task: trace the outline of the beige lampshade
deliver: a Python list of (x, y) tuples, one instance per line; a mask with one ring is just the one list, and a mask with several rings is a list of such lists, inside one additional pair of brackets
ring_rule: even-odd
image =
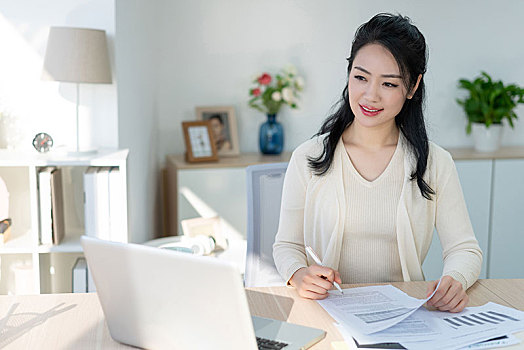
[(111, 83), (112, 80), (107, 47), (106, 34), (104, 30), (66, 27), (51, 27), (48, 40), (44, 62), (44, 68), (42, 79), (65, 82), (84, 83)]

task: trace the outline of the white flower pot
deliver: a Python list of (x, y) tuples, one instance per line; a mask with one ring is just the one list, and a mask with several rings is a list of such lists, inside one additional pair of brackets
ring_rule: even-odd
[(472, 133), (474, 141), (474, 147), (476, 151), (483, 152), (493, 152), (499, 148), (501, 139), (503, 124), (493, 124), (488, 128), (482, 123), (472, 123)]

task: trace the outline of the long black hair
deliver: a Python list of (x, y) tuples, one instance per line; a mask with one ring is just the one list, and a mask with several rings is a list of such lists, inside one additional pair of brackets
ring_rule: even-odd
[[(422, 179), (427, 167), (429, 148), (423, 113), (423, 107), (425, 92), (424, 77), (427, 68), (427, 53), (425, 39), (417, 27), (413, 25), (408, 17), (384, 13), (376, 15), (358, 28), (353, 41), (347, 69), (348, 79), (355, 58), (359, 50), (364, 46), (370, 44), (379, 44), (386, 48), (394, 57), (399, 67), (403, 81), (408, 93), (415, 87), (418, 77), (422, 75), (418, 88), (412, 98), (406, 100), (400, 112), (395, 118), (395, 123), (408, 142), (409, 147), (416, 158), (417, 164), (411, 175), (411, 180), (416, 180), (422, 196), (430, 200), (435, 191)], [(316, 135), (328, 134), (323, 140), (323, 152), (317, 157), (308, 157), (308, 165), (316, 175), (323, 175), (330, 169), (336, 146), (345, 129), (352, 123), (355, 117), (351, 109), (348, 94), (348, 82), (346, 82), (341, 99), (335, 112), (326, 119)]]

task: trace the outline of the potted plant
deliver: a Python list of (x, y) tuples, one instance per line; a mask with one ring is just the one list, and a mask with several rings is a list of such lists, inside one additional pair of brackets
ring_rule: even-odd
[(490, 152), (494, 151), (499, 147), (502, 127), (502, 122), (504, 118), (513, 129), (517, 116), (514, 110), (519, 103), (524, 103), (524, 89), (514, 84), (504, 85), (502, 81), (493, 81), (491, 77), (485, 72), (481, 72), (481, 75), (472, 81), (464, 79), (459, 79), (459, 88), (466, 89), (470, 95), (463, 99), (457, 99), (457, 102), (464, 108), (468, 121), (466, 129), (467, 134), (473, 133), (475, 148), (478, 151)]

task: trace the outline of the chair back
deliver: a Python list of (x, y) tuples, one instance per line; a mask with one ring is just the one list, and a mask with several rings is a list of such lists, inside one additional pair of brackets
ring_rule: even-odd
[(288, 162), (256, 165), (246, 167), (247, 177), (247, 206), (248, 210), (247, 231), (247, 251), (244, 281), (246, 287), (285, 285), (277, 271), (273, 259), (272, 248), (278, 228), (283, 184)]

